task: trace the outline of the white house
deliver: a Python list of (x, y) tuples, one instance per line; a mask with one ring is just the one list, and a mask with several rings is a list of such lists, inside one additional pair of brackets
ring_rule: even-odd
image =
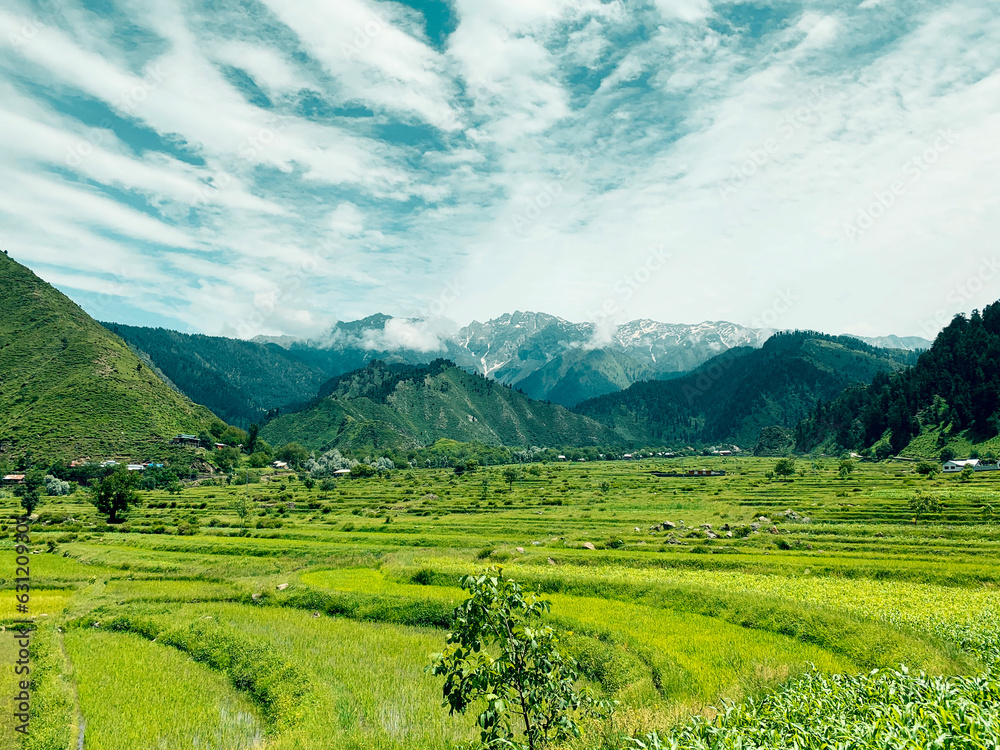
[(957, 473), (962, 471), (967, 466), (971, 466), (974, 470), (980, 463), (979, 459), (968, 459), (966, 460), (952, 460), (944, 463), (942, 469), (944, 473)]

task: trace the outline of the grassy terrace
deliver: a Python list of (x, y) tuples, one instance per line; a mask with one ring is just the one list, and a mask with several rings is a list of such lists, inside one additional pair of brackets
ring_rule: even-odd
[[(620, 735), (669, 730), (699, 748), (690, 716), (715, 717), (724, 700), (765, 712), (790, 691), (831, 690), (823, 675), (857, 675), (902, 665), (950, 680), (973, 679), (995, 659), (1000, 593), (1000, 530), (985, 507), (1000, 508), (1000, 474), (924, 479), (903, 463), (860, 464), (848, 480), (837, 477), (838, 462), (799, 460), (793, 481), (767, 480), (773, 459), (688, 460), (541, 465), (510, 488), (493, 468), (458, 477), (446, 470), (394, 471), (389, 477), (338, 481), (333, 490), (308, 489), (291, 474), (244, 486), (187, 486), (181, 494), (149, 493), (121, 527), (108, 527), (82, 494), (45, 500), (32, 531), (32, 614), (37, 618), (38, 699), (31, 740), (14, 747), (70, 749), (85, 721), (85, 747), (338, 748), (448, 748), (475, 737), (471, 720), (451, 717), (440, 706), (440, 685), (424, 672), (429, 654), (441, 648), (461, 575), (492, 563), (551, 598), (553, 622), (594, 688), (621, 702), (614, 727), (593, 727), (579, 747), (622, 747)], [(724, 468), (728, 476), (702, 479), (655, 478), (651, 469)], [(11, 551), (15, 498), (0, 497), (0, 545)], [(13, 567), (3, 575), (0, 616), (7, 624), (14, 616)], [(941, 512), (915, 518), (909, 502), (918, 492), (941, 499)], [(232, 505), (241, 493), (254, 500), (254, 515), (244, 531)], [(966, 683), (947, 682), (947, 689), (966, 695)], [(836, 690), (882, 689), (851, 682)]]

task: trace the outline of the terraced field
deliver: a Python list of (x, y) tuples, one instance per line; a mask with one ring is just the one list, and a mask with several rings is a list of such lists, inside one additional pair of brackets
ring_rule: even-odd
[[(462, 575), (495, 564), (521, 583), (545, 593), (564, 649), (580, 661), (586, 683), (620, 704), (612, 723), (589, 726), (576, 748), (820, 747), (832, 741), (858, 747), (920, 747), (936, 726), (954, 747), (995, 748), (1000, 732), (995, 665), (1000, 655), (1000, 531), (985, 506), (1000, 507), (1000, 476), (924, 479), (903, 463), (860, 464), (849, 479), (838, 478), (838, 461), (800, 461), (792, 481), (767, 480), (773, 459), (691, 460), (535, 465), (510, 487), (495, 468), (458, 476), (444, 469), (415, 470), (309, 488), (290, 473), (245, 486), (202, 484), (175, 496), (151, 492), (121, 527), (107, 527), (81, 494), (46, 500), (32, 529), (33, 698), (29, 737), (17, 736), (8, 716), (0, 720), (4, 748), (85, 748), (453, 748), (477, 736), (470, 717), (451, 717), (441, 706), (441, 684), (425, 671), (430, 653), (441, 650)], [(0, 604), (4, 626), (14, 621), (13, 498), (0, 496), (0, 542), (10, 553)], [(649, 471), (723, 467), (727, 477), (658, 479)], [(941, 510), (915, 517), (911, 501), (918, 493), (940, 500)], [(255, 512), (244, 529), (233, 504), (240, 494), (251, 498)], [(868, 713), (851, 713), (862, 695), (870, 696)]]

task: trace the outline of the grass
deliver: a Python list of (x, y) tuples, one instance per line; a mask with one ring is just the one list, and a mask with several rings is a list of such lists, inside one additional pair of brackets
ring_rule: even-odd
[[(180, 652), (127, 633), (111, 633), (88, 630), (74, 630), (65, 635), (66, 648), (72, 662), (83, 713), (86, 718), (85, 747), (95, 750), (120, 750), (124, 748), (170, 748), (193, 747), (215, 750), (247, 750), (264, 746), (261, 726), (249, 701), (229, 684), (225, 678), (207, 667), (193, 662)], [(155, 689), (151, 689), (150, 678), (155, 674)]]
[[(451, 609), (461, 598), (459, 575), (494, 564), (552, 601), (551, 619), (595, 688), (620, 701), (618, 735), (591, 727), (592, 742), (616, 748), (621, 732), (695, 732), (690, 715), (718, 722), (717, 710), (727, 698), (757, 710), (776, 689), (840, 691), (828, 675), (891, 674), (903, 663), (959, 690), (998, 654), (1000, 528), (981, 514), (984, 503), (1000, 507), (1000, 476), (923, 479), (905, 463), (860, 464), (848, 480), (838, 478), (838, 460), (799, 461), (792, 482), (767, 481), (773, 459), (719, 459), (543, 465), (508, 488), (494, 468), (459, 477), (442, 469), (405, 470), (365, 480), (338, 480), (332, 489), (307, 488), (293, 476), (270, 474), (251, 487), (187, 486), (178, 497), (151, 491), (118, 530), (105, 526), (82, 494), (47, 499), (31, 532), (36, 554), (31, 556), (31, 612), (43, 623), (41, 691), (50, 691), (54, 733), (39, 749), (65, 750), (74, 721), (73, 687), (88, 725), (86, 747), (133, 747), (135, 726), (147, 725), (171, 746), (190, 746), (194, 735), (236, 743), (258, 739), (262, 748), (452, 748), (475, 736), (469, 719), (449, 716), (441, 706), (440, 683), (424, 672), (429, 655), (442, 647)], [(135, 708), (124, 706), (119, 728), (104, 705), (106, 667), (133, 688)], [(725, 478), (674, 480), (655, 478), (649, 469), (726, 468)], [(940, 498), (944, 510), (914, 522), (908, 499), (918, 490)], [(15, 499), (0, 497), (0, 548), (11, 549)], [(185, 707), (180, 694), (211, 684), (204, 714)], [(250, 494), (255, 512), (246, 531), (232, 508), (237, 493)], [(13, 616), (12, 569), (0, 595), (0, 619)], [(74, 668), (60, 657), (59, 626)], [(180, 524), (194, 521), (195, 535), (177, 535)], [(255, 716), (251, 724), (235, 720), (241, 712)]]

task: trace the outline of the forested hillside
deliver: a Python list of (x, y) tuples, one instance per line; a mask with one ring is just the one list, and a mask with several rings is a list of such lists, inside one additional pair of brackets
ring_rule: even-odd
[(309, 400), (328, 376), (320, 367), (303, 361), (277, 344), (199, 335), (185, 334), (160, 328), (137, 327), (105, 322), (106, 327), (124, 340), (178, 389), (193, 400), (206, 406), (228, 422), (246, 428), (250, 423), (262, 420), (271, 409)]
[(199, 433), (218, 421), (210, 411), (171, 389), (118, 338), (91, 318), (71, 300), (5, 254), (0, 254), (0, 452), (20, 460), (30, 455), (48, 459), (87, 456), (142, 455), (162, 449), (168, 439), (180, 432)]
[(879, 374), (869, 384), (852, 387), (832, 400), (819, 403), (796, 430), (797, 449), (805, 452), (824, 446), (861, 450), (878, 446), (878, 453), (899, 453), (924, 430), (935, 430), (943, 447), (950, 436), (966, 433), (977, 443), (1000, 433), (1000, 305), (999, 301), (968, 317), (959, 315), (940, 333), (930, 349), (921, 355), (913, 368), (893, 375)]
[(377, 360), (365, 368), (333, 379), (322, 387), (318, 399), (300, 412), (284, 415), (266, 425), (260, 434), (273, 445), (295, 441), (314, 449), (394, 449), (429, 445), (442, 438), (493, 445), (527, 446), (594, 445), (616, 442), (614, 434), (606, 427), (557, 405), (534, 401), (518, 392), (479, 375), (469, 373), (442, 359), (425, 366), (388, 365)]
[(773, 335), (760, 349), (740, 348), (725, 352), (689, 374), (673, 380), (640, 382), (625, 390), (581, 403), (575, 410), (609, 426), (626, 442), (662, 444), (674, 442), (691, 443), (731, 442), (747, 447), (755, 444), (762, 428), (774, 425), (793, 427), (822, 399), (831, 399), (850, 384), (870, 380), (875, 373), (898, 371), (915, 358), (911, 352), (879, 350), (851, 337), (836, 337), (810, 332), (798, 332)]

